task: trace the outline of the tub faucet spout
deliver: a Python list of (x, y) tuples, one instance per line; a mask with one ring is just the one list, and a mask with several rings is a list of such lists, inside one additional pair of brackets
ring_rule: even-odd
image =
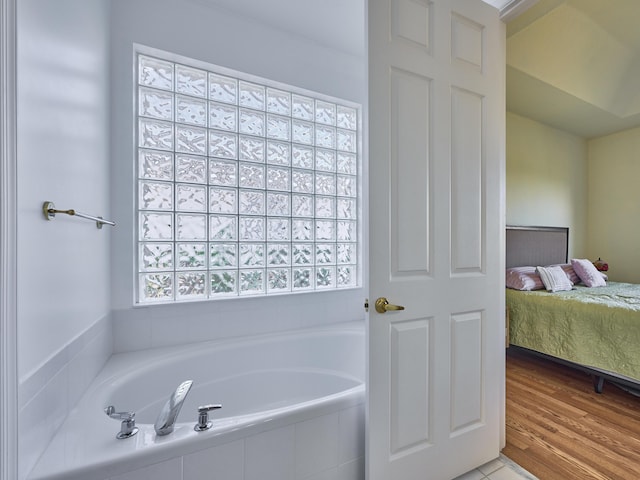
[(187, 380), (179, 385), (175, 391), (171, 395), (158, 416), (154, 425), (155, 431), (158, 436), (162, 436), (170, 434), (174, 429), (175, 422), (193, 382), (192, 380)]

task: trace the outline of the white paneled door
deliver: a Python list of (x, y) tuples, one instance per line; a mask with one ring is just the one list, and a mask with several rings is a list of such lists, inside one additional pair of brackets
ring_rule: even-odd
[[(504, 370), (503, 192), (504, 188), (504, 59), (505, 31), (497, 10), (478, 0), (369, 0), (370, 279), (367, 469), (369, 480), (448, 480), (499, 456), (502, 429)], [(387, 309), (403, 305), (404, 310), (375, 311), (377, 298), (387, 298)]]

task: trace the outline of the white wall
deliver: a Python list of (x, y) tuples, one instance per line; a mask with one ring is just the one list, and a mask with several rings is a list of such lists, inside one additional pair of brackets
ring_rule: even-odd
[(570, 257), (581, 257), (595, 260), (600, 257), (610, 264), (609, 278), (614, 281), (638, 283), (640, 278), (637, 267), (640, 263), (640, 252), (637, 247), (640, 241), (640, 191), (637, 186), (640, 175), (640, 127), (588, 140), (544, 125), (530, 119), (509, 113), (507, 117), (507, 224), (570, 226)]
[(19, 227), (18, 231), (19, 293), (18, 303), (19, 323), (19, 374), (22, 379), (83, 331), (110, 312), (109, 255), (110, 228), (98, 230), (94, 223), (63, 215), (46, 222), (42, 213), (42, 203), (49, 199), (62, 209), (74, 208), (91, 214), (109, 216), (108, 70), (107, 13), (101, 0), (26, 0), (18, 3), (18, 155)]
[(585, 139), (512, 113), (507, 113), (506, 158), (506, 212), (508, 225), (543, 226), (569, 227), (569, 256), (585, 256), (587, 245), (587, 143)]
[(18, 266), (18, 357), (20, 424), (19, 448), (21, 477), (29, 470), (78, 397), (104, 363), (112, 349), (110, 322), (110, 226), (100, 231), (93, 222), (61, 215), (52, 221), (45, 220), (41, 207), (45, 200), (54, 201), (57, 207), (110, 217), (109, 193), (108, 12), (104, 0), (21, 0), (18, 4), (17, 100), (18, 200), (17, 262)]
[[(112, 278), (115, 348), (120, 351), (284, 329), (296, 328), (329, 322), (350, 321), (364, 318), (364, 289), (359, 289), (342, 292), (293, 295), (275, 298), (234, 299), (176, 305), (133, 307), (134, 291), (134, 180), (133, 74), (134, 44), (139, 44), (192, 58), (364, 104), (366, 100), (365, 57), (326, 46), (267, 24), (255, 18), (238, 15), (218, 7), (216, 1), (190, 0), (113, 0), (112, 5), (112, 136), (113, 158), (112, 170), (113, 196), (112, 210), (119, 227), (114, 233), (112, 249), (113, 274)], [(290, 19), (297, 22), (314, 22), (311, 17)], [(262, 0), (255, 0), (257, 7)]]
[(588, 212), (589, 216), (588, 249), (589, 258), (594, 259), (600, 257), (609, 263), (610, 269), (608, 273), (610, 279), (616, 281), (640, 283), (640, 274), (637, 268), (640, 264), (640, 251), (637, 247), (640, 243), (640, 192), (637, 181), (640, 177), (640, 127), (598, 138), (588, 141), (589, 151), (588, 174), (589, 195)]

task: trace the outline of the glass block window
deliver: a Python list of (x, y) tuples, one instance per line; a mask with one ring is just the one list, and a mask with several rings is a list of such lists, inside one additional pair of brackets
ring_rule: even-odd
[(139, 304), (351, 288), (358, 285), (359, 247), (358, 237), (360, 109), (358, 105), (220, 68), (173, 61), (140, 54), (137, 58), (137, 296)]

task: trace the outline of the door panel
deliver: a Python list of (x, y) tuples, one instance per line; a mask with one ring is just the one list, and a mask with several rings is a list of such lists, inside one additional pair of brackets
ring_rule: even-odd
[(482, 347), (481, 343), (482, 327), (482, 312), (471, 312), (452, 315), (451, 324), (452, 329), (451, 340), (451, 435), (462, 433), (471, 428), (482, 426)]
[[(391, 379), (390, 414), (391, 452), (392, 456), (401, 454), (409, 449), (424, 448), (428, 446), (429, 438), (429, 425), (428, 406), (431, 402), (429, 396), (430, 388), (427, 384), (429, 364), (427, 353), (424, 345), (429, 343), (429, 319), (417, 319), (411, 321), (394, 323), (391, 327), (390, 338), (391, 342), (390, 349)], [(405, 415), (404, 412), (411, 412), (411, 415)]]
[(483, 32), (484, 28), (482, 24), (476, 22), (454, 11), (451, 16), (452, 24), (452, 29), (451, 36), (452, 40), (451, 55), (452, 59), (460, 64), (478, 72), (482, 72), (483, 64), (483, 52), (484, 48), (483, 39), (484, 39)]
[(413, 43), (415, 47), (424, 49), (425, 53), (430, 51), (432, 29), (431, 24), (431, 14), (432, 2), (423, 0), (399, 0), (390, 3), (391, 27), (391, 35), (396, 39)]
[(408, 275), (427, 275), (429, 270), (429, 197), (431, 190), (428, 185), (429, 179), (429, 149), (430, 137), (429, 126), (430, 96), (430, 79), (408, 72), (394, 69), (390, 71), (391, 103), (391, 123), (394, 129), (390, 132), (391, 148), (391, 206), (392, 212), (390, 229), (392, 240), (390, 248), (392, 261), (392, 277), (396, 278)]
[(482, 115), (483, 96), (452, 86), (451, 94), (451, 183), (452, 273), (480, 272), (482, 268), (483, 247), (482, 240), (482, 215), (484, 208), (483, 194)]

